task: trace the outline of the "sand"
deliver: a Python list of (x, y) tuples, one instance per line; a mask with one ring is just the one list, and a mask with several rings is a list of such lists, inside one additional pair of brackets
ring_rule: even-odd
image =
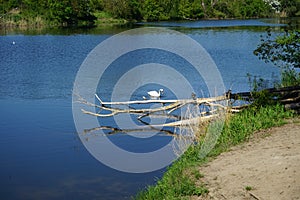
[(272, 128), (268, 130), (256, 133), (250, 141), (238, 146), (234, 147), (230, 151), (223, 153), (215, 159), (204, 166), (199, 167), (199, 172), (205, 176), (199, 181), (199, 185), (204, 182), (209, 191), (208, 195), (204, 197), (192, 197), (191, 199), (205, 200), (209, 199), (224, 200), (253, 200), (293, 200), (300, 199), (300, 118), (291, 120), (285, 126)]

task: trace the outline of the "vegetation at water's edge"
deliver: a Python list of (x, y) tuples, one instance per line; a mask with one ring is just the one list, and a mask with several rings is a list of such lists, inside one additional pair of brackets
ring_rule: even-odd
[(283, 16), (299, 16), (300, 4), (300, 0), (289, 1), (283, 0), (238, 0), (234, 1), (230, 0), (168, 0), (164, 1), (156, 0), (74, 0), (70, 1), (64, 0), (50, 0), (46, 1), (40, 0), (0, 0), (0, 23), (9, 26), (31, 26), (60, 25), (81, 25), (88, 26), (105, 23), (124, 23), (128, 21), (142, 21), (177, 20), (194, 19), (223, 18), (245, 18), (268, 17), (273, 16), (277, 13)]
[[(146, 189), (138, 194), (134, 199), (145, 199), (149, 200), (160, 199), (189, 199), (189, 197), (195, 195), (199, 196), (208, 193), (205, 183), (199, 184), (199, 180), (203, 175), (198, 170), (198, 166), (232, 147), (233, 146), (248, 140), (254, 132), (271, 127), (284, 124), (284, 119), (293, 117), (295, 113), (285, 110), (283, 105), (278, 104), (268, 93), (259, 90), (263, 81), (254, 79), (251, 84), (251, 88), (255, 97), (255, 100), (248, 109), (243, 110), (242, 112), (231, 116), (226, 120), (220, 136), (215, 147), (210, 152), (206, 158), (199, 158), (201, 151), (201, 143), (190, 147), (179, 160), (178, 160), (170, 167), (161, 180), (159, 180), (155, 186), (150, 186)], [(272, 38), (270, 32), (267, 33), (267, 39), (262, 39), (262, 44), (253, 52), (266, 62), (272, 62), (282, 68), (283, 68), (281, 86), (300, 85), (300, 74), (294, 70), (300, 67), (299, 51), (300, 45), (300, 39), (299, 31), (287, 31), (285, 35)], [(252, 189), (249, 185), (246, 190)]]
[(199, 184), (199, 180), (203, 175), (199, 172), (197, 167), (201, 164), (206, 162), (210, 159), (229, 149), (232, 146), (248, 140), (254, 132), (260, 130), (284, 124), (284, 119), (294, 116), (291, 112), (286, 112), (283, 106), (277, 104), (275, 105), (260, 107), (252, 107), (232, 116), (226, 121), (222, 132), (215, 147), (206, 158), (200, 159), (199, 156), (201, 145), (192, 146), (186, 151), (184, 155), (171, 166), (169, 168), (161, 180), (159, 180), (155, 186), (150, 186), (145, 190), (140, 192), (135, 198), (136, 199), (150, 200), (161, 199), (187, 199), (191, 196), (195, 195), (197, 196), (209, 193), (204, 184)]
[(300, 73), (295, 69), (300, 68), (300, 30), (292, 30), (286, 29), (285, 32), (275, 37), (272, 36), (271, 30), (268, 31), (266, 36), (262, 36), (261, 43), (254, 51), (254, 54), (266, 62), (272, 62), (276, 66), (280, 67), (281, 71), (281, 79), (280, 84), (276, 84), (279, 86), (291, 86), (300, 85)]

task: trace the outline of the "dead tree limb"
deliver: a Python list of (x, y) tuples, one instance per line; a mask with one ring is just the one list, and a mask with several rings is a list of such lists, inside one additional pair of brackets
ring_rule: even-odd
[[(176, 110), (185, 106), (189, 104), (193, 104), (197, 105), (204, 104), (210, 104), (216, 106), (218, 104), (214, 104), (211, 102), (222, 101), (223, 101), (227, 99), (226, 95), (222, 96), (215, 97), (209, 98), (199, 98), (195, 100), (194, 99), (174, 100), (148, 100), (136, 101), (114, 102), (104, 102), (100, 99), (98, 95), (97, 94), (95, 95), (98, 100), (100, 104), (101, 105), (98, 105), (84, 101), (80, 101), (83, 103), (89, 106), (94, 106), (97, 108), (110, 112), (111, 113), (104, 114), (91, 112), (83, 109), (82, 110), (83, 113), (91, 115), (98, 117), (111, 117), (115, 115), (124, 113), (137, 114), (144, 115), (145, 113), (149, 115), (150, 114), (165, 111), (169, 111), (166, 113), (170, 114)], [(123, 105), (144, 104), (148, 104), (151, 103), (162, 103), (163, 105), (159, 107), (155, 108), (151, 108), (137, 109), (132, 108), (126, 109), (122, 109), (115, 106), (119, 105)], [(116, 105), (112, 108), (111, 105)], [(221, 107), (223, 105), (218, 105), (219, 106)], [(165, 105), (168, 104), (170, 105)]]
[[(78, 94), (78, 102), (94, 108), (92, 112), (81, 108), (82, 113), (97, 117), (112, 117), (121, 114), (128, 114), (135, 115), (140, 122), (145, 125), (140, 126), (136, 129), (128, 129), (124, 130), (108, 126), (103, 126), (96, 128), (87, 130), (88, 133), (97, 130), (104, 130), (109, 131), (109, 134), (135, 132), (156, 131), (158, 130), (164, 133), (163, 127), (177, 127), (181, 128), (190, 127), (194, 125), (198, 126), (201, 123), (205, 123), (216, 119), (222, 115), (222, 113), (232, 113), (239, 112), (249, 106), (255, 100), (252, 92), (243, 92), (234, 94), (229, 91), (223, 95), (215, 97), (190, 99), (168, 100), (157, 99), (111, 102), (105, 102), (95, 93), (96, 102), (92, 103), (87, 101)], [(276, 96), (275, 100), (285, 105), (286, 109), (293, 109), (300, 112), (300, 86), (293, 86), (295, 87), (278, 88), (280, 89), (275, 88), (267, 89), (266, 91), (271, 94)], [(172, 120), (171, 122), (160, 124), (150, 124), (142, 119), (147, 117), (164, 118)], [(197, 113), (187, 117), (175, 111), (181, 111), (191, 106), (194, 106), (198, 108)], [(237, 100), (242, 100), (245, 104), (238, 106), (227, 105), (232, 99), (234, 103)], [(175, 135), (169, 132), (168, 129), (165, 133), (168, 135)], [(154, 108), (149, 108), (149, 105), (158, 105)], [(134, 108), (138, 105), (138, 108)]]

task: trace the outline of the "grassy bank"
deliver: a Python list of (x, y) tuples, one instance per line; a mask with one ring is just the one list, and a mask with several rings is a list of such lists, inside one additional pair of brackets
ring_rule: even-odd
[(110, 14), (106, 12), (102, 11), (101, 11), (94, 13), (94, 14), (97, 19), (95, 21), (95, 25), (98, 26), (105, 26), (122, 25), (127, 24), (129, 21), (125, 19), (119, 19), (115, 18)]
[(42, 15), (26, 15), (24, 14), (19, 10), (16, 11), (7, 13), (7, 14), (0, 16), (0, 30), (1, 28), (12, 29), (19, 29), (23, 30), (36, 28), (36, 29), (56, 27), (87, 27), (106, 26), (123, 25), (129, 23), (129, 21), (125, 19), (117, 18), (115, 18), (110, 14), (106, 12), (102, 11), (96, 12), (92, 14), (96, 17), (93, 23), (90, 23), (86, 21), (79, 21), (75, 24), (71, 24), (65, 23), (58, 21), (49, 19), (46, 17)]
[(205, 184), (199, 186), (194, 183), (203, 176), (197, 169), (200, 165), (207, 162), (228, 149), (233, 146), (248, 140), (254, 132), (276, 126), (284, 125), (286, 117), (287, 118), (293, 117), (293, 113), (285, 110), (283, 106), (279, 105), (271, 105), (264, 107), (252, 107), (232, 116), (228, 117), (225, 123), (221, 134), (216, 145), (206, 158), (199, 159), (199, 156), (201, 144), (196, 145), (189, 148), (182, 157), (171, 165), (161, 180), (159, 180), (155, 186), (150, 186), (146, 189), (138, 194), (134, 199), (145, 199), (149, 200), (160, 199), (188, 199), (190, 195), (195, 195), (199, 196), (208, 192), (204, 185)]

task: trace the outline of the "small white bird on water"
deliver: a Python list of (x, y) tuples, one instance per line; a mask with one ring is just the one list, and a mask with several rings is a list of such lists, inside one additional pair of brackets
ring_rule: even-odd
[(158, 91), (149, 91), (148, 94), (151, 98), (158, 98), (162, 95), (163, 91), (163, 89), (161, 89), (157, 92)]

